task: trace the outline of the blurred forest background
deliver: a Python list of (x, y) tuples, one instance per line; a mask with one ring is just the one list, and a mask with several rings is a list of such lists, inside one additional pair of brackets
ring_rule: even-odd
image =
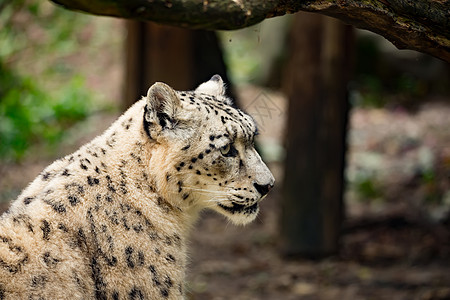
[[(192, 244), (189, 281), (190, 299), (450, 299), (450, 69), (448, 64), (427, 55), (407, 50), (399, 51), (383, 38), (367, 31), (355, 30), (354, 69), (348, 88), (350, 109), (346, 162), (345, 215), (339, 253), (321, 260), (292, 260), (284, 258), (278, 247), (281, 186), (285, 153), (285, 130), (288, 102), (282, 88), (288, 60), (289, 36), (295, 16), (285, 16), (266, 20), (258, 25), (238, 31), (217, 32), (232, 92), (241, 107), (254, 115), (260, 126), (261, 134), (258, 144), (264, 157), (277, 179), (277, 186), (262, 204), (261, 215), (256, 223), (244, 228), (233, 227), (216, 215), (206, 212), (199, 222)], [(127, 35), (127, 22), (119, 19), (91, 16), (67, 11), (48, 2), (15, 0), (0, 2), (0, 211), (5, 210), (25, 186), (54, 159), (75, 150), (101, 132), (118, 116), (125, 104), (138, 99), (125, 99)], [(260, 111), (262, 103), (267, 111)]]

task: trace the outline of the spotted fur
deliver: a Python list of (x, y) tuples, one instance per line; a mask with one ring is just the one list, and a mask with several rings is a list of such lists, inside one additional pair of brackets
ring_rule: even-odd
[(50, 165), (27, 187), (0, 220), (0, 299), (183, 299), (186, 258), (186, 241), (191, 227), (201, 209), (210, 208), (228, 217), (235, 224), (246, 224), (257, 216), (259, 202), (275, 183), (272, 175), (253, 147), (256, 128), (252, 118), (231, 105), (231, 101), (223, 95), (224, 89), (222, 79), (216, 75), (194, 91), (177, 92), (163, 83), (155, 83), (144, 98), (131, 107), (103, 134), (77, 151)]

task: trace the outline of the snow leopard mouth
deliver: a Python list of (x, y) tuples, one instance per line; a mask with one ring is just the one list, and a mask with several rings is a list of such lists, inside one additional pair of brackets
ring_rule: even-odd
[(258, 211), (259, 205), (258, 203), (254, 203), (254, 204), (249, 206), (241, 204), (239, 204), (235, 202), (231, 202), (231, 206), (226, 206), (218, 202), (218, 206), (224, 210), (232, 214), (237, 214), (235, 213), (242, 214), (253, 214)]

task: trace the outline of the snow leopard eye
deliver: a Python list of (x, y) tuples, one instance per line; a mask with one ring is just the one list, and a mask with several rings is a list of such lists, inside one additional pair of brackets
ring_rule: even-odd
[(236, 149), (233, 145), (234, 144), (230, 143), (220, 148), (220, 150), (221, 154), (225, 157), (235, 157), (237, 154), (238, 153)]

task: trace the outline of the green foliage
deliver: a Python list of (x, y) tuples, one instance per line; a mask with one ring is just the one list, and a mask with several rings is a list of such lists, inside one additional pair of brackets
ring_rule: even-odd
[(361, 200), (366, 201), (374, 199), (381, 197), (381, 193), (376, 186), (376, 184), (374, 180), (374, 178), (361, 178), (354, 183), (356, 191), (360, 197)]
[(424, 195), (424, 199), (425, 203), (430, 204), (434, 204), (441, 205), (444, 199), (444, 192), (440, 189), (436, 172), (434, 169), (429, 169), (423, 171), (421, 178), (423, 189)]
[(34, 145), (46, 146), (50, 150), (61, 141), (67, 128), (86, 117), (93, 109), (92, 95), (86, 89), (83, 78), (76, 71), (76, 65), (70, 62), (70, 55), (77, 52), (82, 39), (77, 29), (85, 27), (88, 21), (86, 16), (67, 11), (45, 2), (33, 0), (0, 1), (0, 60), (0, 160), (21, 160)]
[(2, 3), (0, 2), (0, 36), (0, 57), (4, 58), (12, 58), (28, 50), (32, 49), (35, 54), (40, 55), (41, 51), (45, 56), (51, 52), (59, 56), (72, 53), (80, 41), (74, 34), (81, 27), (87, 24), (89, 20), (87, 16), (76, 14), (45, 2), (34, 0), (13, 0)]
[(77, 121), (84, 119), (92, 109), (92, 100), (83, 87), (83, 80), (79, 77), (75, 77), (62, 89), (51, 95), (45, 93), (34, 83), (32, 78), (17, 75), (0, 65), (0, 144), (0, 159), (21, 159), (32, 145), (41, 144), (53, 146), (60, 141), (66, 129)]

